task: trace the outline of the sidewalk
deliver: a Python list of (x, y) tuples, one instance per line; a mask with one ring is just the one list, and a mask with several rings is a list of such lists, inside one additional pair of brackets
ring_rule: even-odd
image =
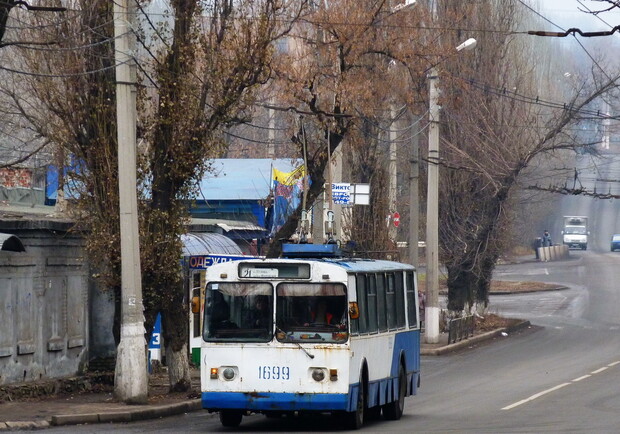
[[(119, 423), (158, 418), (195, 411), (202, 411), (200, 396), (200, 374), (198, 369), (192, 369), (192, 382), (193, 392), (171, 394), (167, 393), (167, 374), (150, 375), (149, 380), (149, 401), (147, 405), (127, 405), (114, 399), (112, 386), (102, 387), (81, 392), (25, 398), (11, 402), (0, 402), (0, 431), (43, 429), (54, 426), (102, 423)], [(421, 354), (427, 356), (437, 356), (477, 345), (477, 344), (510, 334), (530, 326), (528, 320), (514, 326), (480, 334), (449, 345), (447, 333), (440, 334), (440, 342), (436, 344), (421, 344)]]
[[(100, 385), (81, 392), (57, 394), (27, 398), (21, 398), (12, 402), (0, 402), (0, 431), (41, 429), (53, 426), (101, 423), (112, 423), (127, 422), (164, 417), (193, 411), (202, 410), (200, 396), (200, 373), (198, 369), (192, 369), (192, 393), (168, 393), (168, 384), (167, 373), (149, 375), (149, 396), (147, 405), (128, 405), (117, 401), (113, 396), (113, 386)], [(62, 389), (62, 384), (48, 386), (48, 390)]]
[(441, 333), (439, 337), (439, 342), (435, 344), (421, 343), (421, 355), (426, 356), (438, 356), (467, 348), (476, 346), (478, 344), (492, 340), (496, 338), (509, 336), (511, 334), (527, 328), (531, 325), (529, 321), (525, 320), (510, 327), (499, 328), (494, 330), (478, 334), (457, 342), (448, 344), (448, 333)]

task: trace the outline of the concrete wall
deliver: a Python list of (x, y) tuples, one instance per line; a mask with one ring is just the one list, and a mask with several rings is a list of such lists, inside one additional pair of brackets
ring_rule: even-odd
[(19, 236), (27, 252), (0, 252), (0, 385), (19, 382), (61, 377), (80, 373), (86, 368), (88, 357), (88, 341), (89, 319), (88, 315), (89, 277), (88, 266), (84, 260), (83, 241), (79, 233), (68, 232), (71, 226), (69, 222), (22, 218), (13, 220), (0, 219), (0, 231)]
[(548, 247), (537, 247), (538, 259), (544, 262), (560, 260), (567, 259), (569, 256), (569, 250), (568, 246), (564, 245), (555, 245)]
[(90, 320), (89, 341), (89, 367), (91, 370), (108, 369), (114, 369), (116, 353), (116, 345), (114, 339), (113, 332), (115, 308), (114, 307), (114, 299), (112, 291), (103, 290), (92, 282), (89, 286), (89, 316)]

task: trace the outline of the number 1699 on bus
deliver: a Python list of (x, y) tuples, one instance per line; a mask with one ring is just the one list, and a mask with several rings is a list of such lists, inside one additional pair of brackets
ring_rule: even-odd
[(258, 378), (262, 380), (290, 380), (290, 371), (289, 367), (285, 366), (258, 366)]

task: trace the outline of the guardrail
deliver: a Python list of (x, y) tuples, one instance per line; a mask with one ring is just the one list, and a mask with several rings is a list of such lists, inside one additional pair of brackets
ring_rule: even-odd
[(468, 338), (474, 334), (475, 323), (473, 315), (469, 315), (463, 317), (451, 319), (448, 322), (448, 344), (457, 342), (464, 339)]

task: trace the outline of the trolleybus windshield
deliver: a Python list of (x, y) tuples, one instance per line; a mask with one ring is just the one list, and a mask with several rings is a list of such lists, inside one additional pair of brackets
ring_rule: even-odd
[(287, 283), (279, 283), (276, 288), (276, 338), (282, 342), (296, 342), (345, 343), (348, 339), (348, 318), (346, 289), (344, 285), (335, 283)]
[(273, 339), (273, 290), (271, 284), (267, 283), (209, 283), (206, 287), (204, 340), (212, 342), (224, 341), (233, 342), (267, 342)]

